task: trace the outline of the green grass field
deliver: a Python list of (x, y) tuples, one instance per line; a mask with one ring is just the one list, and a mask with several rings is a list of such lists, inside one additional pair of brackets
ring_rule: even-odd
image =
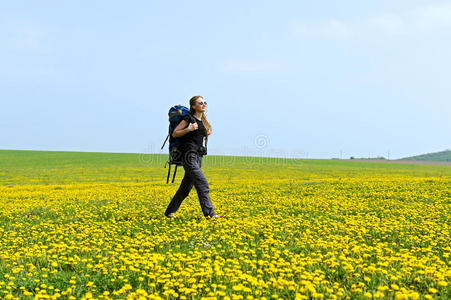
[[(152, 182), (157, 184), (166, 182), (167, 168), (163, 168), (168, 158), (168, 154), (141, 154), (85, 152), (47, 151), (0, 150), (0, 183), (5, 185), (10, 184), (57, 184), (87, 182)], [(408, 174), (414, 176), (450, 176), (450, 166), (437, 166), (410, 164), (386, 164), (378, 162), (302, 159), (223, 156), (206, 155), (203, 160), (203, 172), (215, 174), (215, 181), (235, 177), (234, 170), (239, 170), (238, 181), (243, 171), (246, 176), (251, 174), (262, 173), (278, 174), (288, 170), (287, 176), (307, 176), (312, 173), (326, 175), (331, 172), (345, 176), (357, 176), (361, 174)], [(177, 177), (179, 183), (183, 175), (183, 169), (179, 168)], [(227, 171), (222, 170), (229, 167)]]
[(168, 155), (0, 150), (0, 297), (14, 299), (126, 299), (437, 299), (451, 299), (451, 166), (446, 166), (331, 160), (303, 160), (276, 158), (204, 156), (203, 169), (210, 186), (210, 195), (217, 213), (225, 213), (226, 219), (206, 220), (202, 215), (194, 188), (177, 213), (177, 219), (167, 219), (162, 214), (178, 187), (185, 171), (180, 169), (173, 184), (166, 184), (167, 169), (163, 167)]

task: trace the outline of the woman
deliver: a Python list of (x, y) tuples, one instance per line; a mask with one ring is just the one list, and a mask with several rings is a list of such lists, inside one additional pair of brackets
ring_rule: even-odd
[(189, 100), (190, 108), (190, 114), (185, 117), (174, 130), (173, 135), (174, 138), (180, 138), (180, 148), (182, 155), (182, 163), (185, 173), (179, 188), (166, 209), (165, 216), (169, 218), (175, 218), (174, 214), (179, 208), (182, 202), (189, 194), (193, 186), (196, 188), (202, 210), (205, 217), (210, 218), (220, 218), (224, 217), (215, 213), (213, 205), (209, 196), (209, 185), (201, 169), (202, 161), (202, 156), (206, 154), (203, 145), (204, 136), (207, 142), (208, 137), (211, 133), (211, 125), (206, 118), (205, 113), (207, 104), (204, 100), (202, 96), (194, 96)]

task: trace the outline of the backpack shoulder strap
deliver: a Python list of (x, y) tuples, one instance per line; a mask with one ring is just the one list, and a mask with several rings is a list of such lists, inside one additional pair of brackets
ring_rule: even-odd
[(188, 115), (189, 121), (190, 119), (190, 123), (196, 123), (196, 121), (194, 117), (190, 112)]

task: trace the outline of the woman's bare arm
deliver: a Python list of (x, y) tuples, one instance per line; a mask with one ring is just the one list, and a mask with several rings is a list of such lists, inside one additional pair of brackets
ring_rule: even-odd
[(175, 138), (181, 137), (182, 136), (189, 132), (197, 129), (198, 127), (197, 123), (194, 123), (188, 124), (188, 122), (184, 120), (182, 120), (174, 130), (173, 134), (171, 135)]

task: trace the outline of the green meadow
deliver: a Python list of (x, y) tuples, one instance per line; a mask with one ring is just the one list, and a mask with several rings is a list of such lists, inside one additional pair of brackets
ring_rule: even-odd
[[(5, 185), (26, 184), (58, 184), (84, 182), (139, 182), (166, 183), (166, 179), (168, 168), (165, 164), (168, 158), (168, 154), (149, 154), (49, 151), (5, 150), (0, 150), (0, 183)], [(206, 155), (203, 159), (203, 169), (207, 176), (210, 172), (216, 180), (228, 180), (232, 178), (239, 180), (242, 174), (246, 176), (256, 174), (262, 178), (268, 175), (292, 177), (303, 176), (309, 176), (309, 174), (322, 174), (326, 176), (331, 173), (343, 176), (358, 176), (362, 174), (407, 174), (413, 176), (449, 176), (451, 172), (449, 166), (439, 166), (412, 164), (392, 164), (380, 162), (302, 159), (280, 158)], [(181, 166), (177, 170), (177, 178), (179, 184), (184, 172)], [(235, 170), (239, 170), (239, 175), (235, 176)], [(172, 165), (171, 178), (174, 170)]]
[(222, 156), (207, 155), (203, 159), (203, 170), (210, 184), (210, 196), (217, 212), (227, 217), (211, 221), (203, 218), (195, 188), (182, 204), (175, 219), (167, 219), (162, 215), (185, 173), (180, 167), (174, 183), (166, 184), (167, 169), (165, 165), (167, 154), (141, 154), (0, 150), (0, 297), (8, 299), (328, 299), (451, 299), (451, 166), (352, 161)]

